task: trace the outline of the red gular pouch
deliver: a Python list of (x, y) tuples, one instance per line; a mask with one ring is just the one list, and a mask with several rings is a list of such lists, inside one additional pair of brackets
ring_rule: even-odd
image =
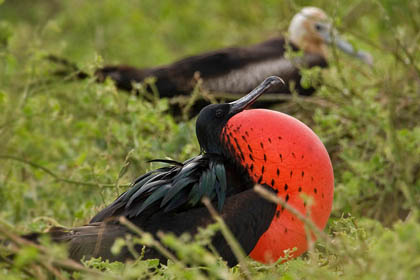
[[(235, 115), (228, 121), (222, 133), (222, 140), (230, 145), (241, 165), (245, 167), (254, 182), (272, 187), (277, 194), (281, 198), (289, 205), (305, 215), (309, 212), (311, 219), (319, 229), (323, 230), (330, 215), (333, 201), (334, 181), (333, 168), (328, 154), (323, 144), (315, 133), (307, 126), (295, 118), (279, 112), (261, 109), (246, 110)], [(268, 229), (260, 238), (250, 255), (255, 260), (266, 263), (274, 262), (285, 255), (284, 250), (297, 248), (289, 257), (297, 257), (306, 251), (308, 247), (304, 223), (290, 212), (279, 205)], [(309, 206), (303, 199), (303, 194), (312, 198), (312, 202)]]

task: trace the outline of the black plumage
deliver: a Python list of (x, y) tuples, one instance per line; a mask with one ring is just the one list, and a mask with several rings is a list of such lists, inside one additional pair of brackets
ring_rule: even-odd
[[(110, 248), (116, 239), (133, 233), (118, 221), (120, 216), (126, 217), (129, 221), (143, 230), (156, 235), (158, 231), (169, 232), (179, 235), (186, 232), (195, 235), (199, 227), (205, 227), (215, 221), (201, 202), (202, 197), (208, 197), (217, 208), (228, 226), (247, 254), (251, 252), (260, 237), (268, 228), (275, 213), (276, 205), (262, 198), (253, 190), (254, 183), (247, 171), (232, 153), (230, 146), (223, 142), (220, 136), (223, 128), (229, 119), (249, 106), (271, 85), (281, 80), (272, 76), (250, 93), (237, 101), (226, 104), (213, 104), (204, 108), (197, 119), (196, 127), (197, 137), (202, 150), (201, 154), (182, 163), (170, 160), (154, 160), (168, 165), (144, 174), (135, 180), (130, 188), (112, 203), (97, 214), (88, 225), (69, 229), (61, 228), (53, 228), (50, 234), (53, 241), (68, 243), (70, 257), (76, 260), (83, 258), (100, 257), (113, 261), (123, 261), (133, 257), (126, 247), (117, 255), (112, 254)], [(231, 249), (221, 234), (217, 233), (212, 240), (212, 244), (229, 265), (235, 265), (237, 261)], [(163, 263), (165, 258), (152, 248), (146, 248), (145, 258), (159, 258)], [(37, 240), (38, 235), (30, 234), (25, 237)], [(137, 251), (141, 250), (140, 246), (136, 246)]]
[[(103, 221), (107, 218), (117, 215), (122, 215), (130, 218), (134, 218), (140, 216), (144, 210), (153, 205), (159, 206), (164, 212), (168, 212), (176, 210), (182, 207), (194, 207), (204, 196), (217, 199), (217, 207), (221, 212), (225, 199), (227, 186), (226, 177), (225, 162), (221, 156), (209, 154), (204, 154), (199, 156), (191, 158), (183, 163), (173, 162), (168, 166), (157, 169), (147, 173), (136, 179), (129, 190), (123, 194), (110, 205), (97, 214), (90, 222), (96, 222)], [(156, 162), (162, 162), (162, 160), (153, 160)]]

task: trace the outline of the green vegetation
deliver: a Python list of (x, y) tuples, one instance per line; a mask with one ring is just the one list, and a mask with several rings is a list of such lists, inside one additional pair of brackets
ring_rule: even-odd
[[(215, 227), (203, 231), (193, 242), (186, 235), (178, 240), (167, 235), (160, 241), (176, 252), (176, 259), (161, 267), (155, 259), (124, 264), (90, 260), (73, 272), (62, 247), (44, 242), (47, 246), (18, 246), (13, 264), (0, 262), (0, 279), (46, 279), (53, 274), (56, 278), (97, 279), (142, 279), (148, 276), (165, 279), (240, 279), (245, 277), (262, 279), (416, 279), (420, 273), (420, 123), (420, 1), (373, 0), (363, 1), (281, 1), (277, 0), (255, 1), (172, 1), (136, 0), (116, 1), (0, 0), (0, 46), (0, 237), (44, 230), (53, 225), (75, 226), (86, 223), (96, 212), (126, 189), (131, 179), (159, 165), (145, 163), (149, 159), (170, 156), (174, 159), (183, 160), (199, 152), (194, 130), (194, 120), (177, 122), (167, 112), (170, 100), (138, 96), (118, 92), (112, 83), (98, 84), (92, 79), (74, 81), (53, 76), (57, 66), (43, 59), (48, 53), (66, 57), (91, 74), (97, 66), (114, 63), (148, 66), (168, 63), (183, 56), (230, 45), (252, 44), (286, 31), (290, 18), (304, 5), (320, 6), (332, 17), (339, 30), (355, 45), (371, 52), (376, 62), (372, 68), (331, 49), (330, 68), (322, 71), (323, 84), (312, 98), (292, 97), (289, 102), (278, 105), (277, 109), (297, 117), (314, 129), (326, 146), (332, 158), (335, 174), (335, 198), (333, 212), (326, 230), (328, 238), (319, 240), (305, 256), (283, 263), (263, 265), (247, 259), (243, 265), (230, 269), (214, 254), (203, 249)], [(305, 83), (317, 83), (319, 69), (305, 70)], [(3, 246), (0, 250), (0, 259), (9, 253)], [(122, 243), (117, 242), (113, 249), (118, 250)], [(153, 242), (145, 236), (143, 242)]]

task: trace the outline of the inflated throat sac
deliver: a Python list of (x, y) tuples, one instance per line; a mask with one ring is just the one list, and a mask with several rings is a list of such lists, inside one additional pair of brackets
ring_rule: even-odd
[[(334, 179), (332, 165), (328, 154), (323, 144), (316, 134), (308, 127), (297, 119), (279, 112), (261, 109), (246, 110), (234, 116), (230, 119), (222, 132), (222, 140), (226, 142), (241, 165), (245, 167), (254, 182), (272, 187), (276, 192), (288, 205), (293, 207), (304, 215), (309, 215), (313, 222), (322, 230), (325, 226), (330, 215), (333, 201)], [(305, 252), (308, 248), (304, 223), (286, 209), (279, 206), (269, 228), (260, 239), (250, 255), (253, 259), (263, 262), (272, 262), (284, 256), (284, 250), (296, 248), (291, 256), (296, 257)]]

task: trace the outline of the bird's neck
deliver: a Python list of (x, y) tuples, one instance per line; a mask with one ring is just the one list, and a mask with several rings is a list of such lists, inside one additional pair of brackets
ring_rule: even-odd
[(325, 58), (327, 54), (327, 50), (326, 46), (321, 40), (312, 38), (308, 38), (304, 36), (298, 40), (299, 39), (290, 38), (290, 41), (300, 49), (307, 53), (319, 55)]
[(251, 175), (253, 167), (251, 162), (248, 163), (248, 155), (246, 159), (245, 156), (249, 151), (245, 151), (243, 146), (238, 144), (238, 128), (229, 127), (225, 127), (222, 132), (221, 140), (225, 149), (224, 148), (225, 165), (228, 171), (228, 173), (232, 174), (232, 180), (240, 182), (240, 189), (246, 190), (251, 188), (258, 183), (256, 179)]

